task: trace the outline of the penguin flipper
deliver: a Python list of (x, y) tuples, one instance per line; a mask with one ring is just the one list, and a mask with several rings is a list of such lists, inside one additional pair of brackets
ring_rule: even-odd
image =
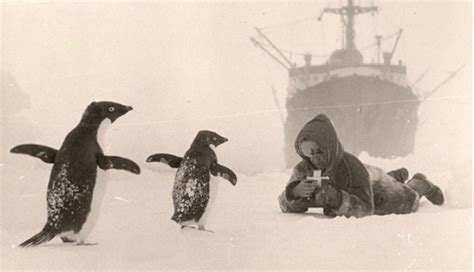
[(237, 177), (235, 173), (230, 169), (217, 163), (213, 163), (210, 167), (210, 171), (212, 175), (221, 177), (229, 181), (232, 185), (236, 185), (237, 181)]
[(47, 163), (53, 163), (55, 162), (55, 158), (58, 151), (58, 150), (55, 149), (47, 146), (32, 144), (22, 144), (24, 145), (20, 145), (16, 146), (10, 150), (11, 153), (22, 154), (30, 155), (34, 157), (36, 157)]
[(177, 168), (179, 167), (182, 160), (182, 158), (174, 155), (162, 153), (159, 153), (152, 155), (147, 158), (147, 162), (159, 162), (164, 163), (168, 165), (173, 168)]
[(97, 158), (97, 162), (100, 168), (104, 170), (115, 169), (121, 170), (125, 170), (131, 172), (135, 174), (140, 174), (140, 168), (136, 163), (131, 160), (122, 157), (116, 156), (106, 156), (102, 154), (100, 154)]

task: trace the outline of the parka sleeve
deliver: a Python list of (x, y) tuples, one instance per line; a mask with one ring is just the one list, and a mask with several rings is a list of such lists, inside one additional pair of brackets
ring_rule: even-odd
[(310, 201), (304, 199), (298, 198), (293, 195), (293, 189), (298, 183), (306, 178), (311, 172), (310, 168), (305, 161), (302, 161), (294, 167), (293, 172), (286, 186), (284, 191), (279, 195), (278, 199), (280, 207), (282, 212), (295, 213), (301, 213), (306, 212), (311, 205)]
[(349, 217), (353, 216), (358, 218), (374, 214), (374, 207), (373, 192), (371, 184), (370, 185), (369, 174), (363, 165), (357, 158), (350, 156), (345, 162), (349, 171), (351, 180), (349, 187), (339, 192), (342, 194), (342, 201), (340, 207), (332, 210), (335, 215)]
[(287, 198), (286, 190), (285, 189), (278, 197), (279, 204), (280, 208), (283, 213), (303, 213), (307, 211), (309, 209), (310, 205), (309, 201), (301, 198), (292, 200)]

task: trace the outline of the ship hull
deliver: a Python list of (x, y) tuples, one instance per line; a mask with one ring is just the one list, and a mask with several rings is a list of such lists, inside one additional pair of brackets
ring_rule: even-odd
[(288, 114), (285, 123), (285, 145), (284, 149), (287, 167), (292, 167), (300, 160), (295, 151), (294, 142), (299, 131), (304, 125), (318, 114), (326, 114), (331, 120), (336, 129), (339, 138), (345, 150), (357, 156), (364, 151), (374, 157), (390, 158), (408, 155), (413, 152), (418, 121), (417, 113), (420, 103), (409, 87), (404, 87), (376, 77), (367, 77), (356, 75), (342, 78), (333, 78), (321, 83), (299, 91), (287, 98), (286, 105)]

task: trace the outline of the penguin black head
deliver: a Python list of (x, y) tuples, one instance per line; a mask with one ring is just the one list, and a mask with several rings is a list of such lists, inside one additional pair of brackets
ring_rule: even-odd
[(92, 102), (87, 108), (82, 117), (81, 122), (89, 124), (99, 124), (108, 117), (112, 123), (116, 120), (121, 116), (133, 109), (131, 106), (126, 106), (118, 103), (106, 101), (102, 101), (98, 102)]
[(199, 131), (195, 138), (193, 142), (193, 144), (204, 145), (208, 145), (208, 146), (212, 145), (216, 147), (223, 143), (228, 141), (228, 139), (221, 136), (215, 132), (206, 130), (203, 130)]

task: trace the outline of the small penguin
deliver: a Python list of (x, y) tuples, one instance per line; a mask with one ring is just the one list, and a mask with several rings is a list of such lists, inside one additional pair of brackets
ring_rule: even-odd
[(68, 134), (59, 150), (46, 146), (31, 144), (20, 145), (11, 149), (11, 153), (27, 154), (38, 158), (47, 163), (53, 164), (47, 191), (47, 222), (39, 233), (19, 245), (21, 247), (27, 247), (36, 246), (51, 240), (58, 235), (65, 242), (75, 242), (79, 245), (87, 245), (86, 240), (92, 229), (99, 214), (101, 201), (104, 194), (105, 184), (102, 180), (97, 180), (97, 166), (104, 170), (113, 169), (122, 169), (136, 174), (140, 174), (140, 168), (135, 162), (118, 156), (105, 156), (97, 138), (103, 132), (103, 128), (112, 123), (118, 118), (130, 111), (132, 107), (112, 102), (93, 102), (86, 109), (78, 125)]
[(211, 131), (204, 130), (198, 132), (189, 149), (185, 154), (183, 158), (169, 154), (155, 154), (148, 157), (146, 162), (161, 162), (166, 164), (173, 168), (178, 168), (175, 178), (172, 195), (174, 207), (174, 213), (171, 219), (181, 225), (181, 228), (188, 227), (193, 227), (197, 224), (199, 230), (206, 230), (205, 226), (208, 215), (216, 196), (218, 183), (211, 178), (210, 174), (221, 177), (229, 181), (232, 185), (236, 185), (237, 181), (237, 177), (233, 171), (226, 167), (218, 164), (214, 148), (227, 141), (227, 139)]

